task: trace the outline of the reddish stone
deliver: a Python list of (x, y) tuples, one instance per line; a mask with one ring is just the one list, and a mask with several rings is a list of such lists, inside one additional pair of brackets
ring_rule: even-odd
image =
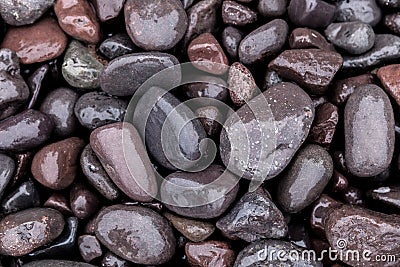
[(232, 267), (235, 260), (235, 255), (234, 251), (230, 249), (228, 244), (218, 241), (206, 241), (208, 242), (194, 243), (189, 242), (185, 246), (185, 253), (191, 266), (206, 267)]
[(399, 80), (400, 74), (400, 64), (393, 64), (395, 65), (390, 65), (382, 67), (378, 70), (377, 75), (383, 86), (386, 91), (395, 99), (396, 103), (400, 106), (400, 78)]

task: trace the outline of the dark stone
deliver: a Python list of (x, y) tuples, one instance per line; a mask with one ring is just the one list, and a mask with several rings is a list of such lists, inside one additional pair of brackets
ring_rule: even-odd
[(245, 26), (253, 23), (257, 21), (257, 13), (250, 8), (244, 5), (238, 3), (234, 1), (226, 0), (224, 0), (222, 6), (222, 17), (223, 23), (230, 25), (237, 26)]
[(0, 122), (0, 150), (21, 152), (22, 151), (26, 151), (40, 146), (49, 139), (51, 133), (54, 127), (52, 122), (48, 116), (40, 112), (30, 109), (29, 109), (18, 114), (5, 119)]
[(50, 68), (48, 64), (44, 64), (33, 72), (29, 77), (27, 81), (31, 94), (31, 98), (28, 104), (27, 108), (30, 109), (35, 107), (38, 100), (40, 93), (45, 89), (43, 89), (48, 80), (46, 78), (49, 76), (50, 72)]
[(58, 193), (53, 193), (46, 201), (44, 204), (45, 207), (47, 207), (55, 209), (59, 211), (63, 214), (66, 215), (71, 215), (72, 213), (71, 208), (70, 210), (69, 202), (64, 195), (62, 195)]
[(218, 217), (225, 212), (235, 199), (238, 191), (238, 179), (233, 174), (226, 172), (222, 166), (216, 165), (211, 165), (206, 169), (197, 173), (189, 172), (176, 172), (167, 176), (162, 183), (160, 189), (160, 195), (162, 201), (168, 209), (178, 214), (186, 217), (206, 219)]
[(328, 42), (323, 35), (322, 35), (317, 31), (312, 29), (304, 28), (297, 28), (292, 31), (292, 32), (289, 37), (289, 46), (293, 49), (317, 48), (320, 49), (330, 51), (334, 51), (334, 49), (333, 45)]
[(385, 26), (393, 32), (398, 35), (400, 35), (400, 13), (396, 13), (392, 14), (386, 15), (383, 22)]
[(260, 0), (258, 4), (258, 11), (262, 16), (267, 17), (277, 17), (282, 15), (286, 12), (287, 8), (287, 0)]
[(263, 88), (264, 91), (275, 85), (279, 84), (279, 83), (283, 82), (283, 80), (279, 75), (277, 72), (273, 71), (268, 69), (266, 72), (264, 77)]
[(313, 28), (323, 28), (329, 25), (333, 20), (335, 16), (336, 6), (321, 0), (291, 0), (288, 9), (288, 14), (291, 21), (297, 26)]
[(221, 129), (221, 125), (224, 120), (223, 116), (218, 108), (214, 106), (207, 106), (198, 109), (195, 111), (195, 115), (199, 120), (203, 126), (204, 129), (208, 136), (212, 137), (219, 136)]
[(9, 183), (14, 174), (16, 170), (16, 164), (14, 160), (10, 157), (4, 154), (0, 154), (0, 198), (2, 198), (5, 189)]
[(105, 40), (100, 44), (99, 49), (100, 53), (110, 60), (128, 54), (134, 53), (137, 49), (137, 48), (132, 42), (128, 35), (127, 35), (123, 33), (119, 33)]
[(62, 260), (41, 260), (39, 261), (34, 261), (23, 265), (23, 267), (95, 267), (95, 266), (90, 264), (78, 262)]
[(375, 26), (381, 19), (382, 13), (375, 0), (339, 0), (336, 9), (336, 21), (342, 22), (359, 21), (370, 24), (371, 26)]
[(325, 221), (327, 217), (332, 211), (332, 209), (339, 207), (343, 204), (342, 203), (333, 199), (327, 195), (326, 194), (322, 194), (314, 203), (311, 210), (310, 219), (310, 224), (311, 228), (315, 234), (322, 238), (325, 238)]
[(339, 119), (339, 109), (331, 103), (324, 103), (317, 107), (315, 113), (315, 118), (312, 126), (310, 131), (308, 139), (312, 142), (316, 143), (323, 146), (329, 146), (333, 139)]
[(357, 76), (348, 78), (334, 81), (331, 87), (332, 97), (331, 95), (331, 100), (335, 105), (340, 106), (344, 105), (347, 101), (351, 94), (361, 85), (370, 84), (374, 83), (374, 78), (371, 74), (367, 73), (368, 74), (364, 74)]
[(374, 189), (368, 191), (367, 194), (369, 197), (378, 202), (398, 208), (400, 208), (400, 187), (397, 185), (393, 186), (389, 186), (381, 187)]
[(349, 204), (354, 205), (364, 206), (365, 204), (364, 196), (362, 191), (361, 190), (357, 188), (352, 186), (348, 186), (346, 189), (341, 192), (341, 197), (344, 202), (345, 203)]
[(345, 146), (345, 157), (348, 170), (355, 176), (364, 177), (369, 177), (374, 176), (384, 171), (389, 165), (392, 159), (394, 148), (394, 140), (395, 136), (394, 125), (394, 116), (391, 104), (389, 98), (382, 89), (375, 85), (370, 84), (359, 86), (357, 89), (350, 97), (346, 104), (344, 116)]
[(287, 234), (288, 229), (283, 215), (273, 202), (268, 192), (261, 188), (260, 188), (253, 192), (247, 192), (229, 212), (216, 223), (217, 228), (226, 236), (235, 239), (239, 238), (249, 242), (253, 242), (262, 239), (277, 239), (285, 237)]
[(202, 76), (196, 77), (198, 82), (190, 83), (186, 84), (181, 87), (183, 92), (186, 97), (191, 98), (198, 98), (202, 97), (215, 99), (223, 102), (227, 101), (229, 93), (227, 88), (227, 84), (225, 80), (215, 76), (207, 76), (206, 75)]
[(34, 207), (38, 207), (40, 204), (40, 194), (33, 181), (29, 180), (20, 185), (17, 189), (12, 192), (3, 199), (1, 205), (2, 211), (6, 214), (18, 212), (18, 211)]
[(224, 28), (221, 38), (221, 43), (227, 53), (231, 59), (237, 59), (238, 57), (238, 51), (240, 43), (244, 36), (243, 37), (243, 32), (231, 26), (227, 26), (229, 27)]
[[(123, 258), (138, 264), (144, 264), (149, 265), (165, 263), (171, 259), (175, 252), (176, 242), (172, 229), (166, 219), (152, 210), (147, 208), (135, 206), (116, 205), (103, 209), (97, 217), (96, 226), (96, 236), (104, 246), (106, 246), (110, 251)], [(157, 243), (157, 247), (153, 246)]]
[(70, 191), (70, 201), (71, 209), (75, 216), (80, 219), (86, 219), (93, 215), (98, 209), (100, 203), (99, 199), (96, 194), (90, 191), (87, 187), (80, 183), (73, 185)]
[(232, 266), (235, 260), (235, 254), (234, 252), (227, 243), (219, 241), (205, 241), (207, 242), (195, 243), (188, 242), (185, 246), (185, 254), (191, 266), (208, 267), (218, 266), (221, 267), (228, 267)]
[(0, 13), (3, 20), (8, 24), (15, 26), (20, 26), (33, 23), (39, 19), (53, 4), (54, 0), (5, 0), (0, 2)]
[(106, 253), (101, 262), (101, 266), (104, 267), (132, 267), (132, 263), (131, 263), (128, 261), (121, 258), (110, 252), (106, 252)]

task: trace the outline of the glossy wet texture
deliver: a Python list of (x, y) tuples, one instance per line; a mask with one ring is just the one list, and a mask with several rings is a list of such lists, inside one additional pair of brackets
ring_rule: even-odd
[(222, 8), (222, 18), (224, 23), (228, 25), (239, 26), (245, 26), (249, 24), (251, 24), (257, 21), (257, 13), (248, 7), (234, 1), (226, 0), (228, 1), (223, 1)]
[(297, 26), (313, 28), (323, 28), (330, 24), (334, 19), (336, 7), (333, 5), (321, 0), (291, 0), (288, 9), (288, 14), (291, 21)]
[(96, 194), (92, 192), (89, 188), (84, 185), (79, 183), (73, 185), (70, 191), (70, 201), (71, 209), (73, 213), (77, 218), (82, 219), (86, 219), (93, 215), (98, 209), (99, 203), (99, 199)]
[(173, 255), (175, 250), (176, 242), (173, 232), (166, 219), (150, 209), (141, 207), (133, 206), (116, 205), (103, 209), (97, 217), (96, 226), (96, 236), (104, 246), (117, 255), (135, 263), (142, 264), (159, 264), (164, 263), (170, 259)]
[(334, 51), (334, 49), (333, 45), (328, 42), (323, 35), (322, 35), (317, 31), (312, 29), (304, 28), (295, 28), (291, 33), (289, 37), (289, 46), (293, 49), (316, 48), (324, 50), (333, 51)]
[(94, 0), (93, 3), (95, 7), (97, 15), (102, 22), (108, 22), (116, 18), (120, 13), (123, 8), (123, 6), (125, 2), (125, 0), (116, 0), (112, 1), (104, 0)]
[(400, 105), (400, 82), (397, 78), (400, 74), (400, 65), (398, 64), (393, 64), (395, 65), (390, 65), (379, 68), (377, 74), (378, 77), (387, 93), (394, 98), (397, 104)]
[(346, 22), (353, 21), (359, 21), (370, 24), (371, 26), (375, 26), (381, 18), (381, 11), (378, 6), (375, 0), (340, 0), (337, 5), (336, 16), (336, 21)]
[(1, 204), (1, 207), (4, 214), (12, 213), (26, 209), (40, 206), (40, 195), (36, 185), (35, 185), (33, 181), (29, 180), (23, 183), (16, 189), (4, 198)]
[(20, 26), (34, 23), (36, 21), (54, 4), (54, 0), (19, 0), (15, 1), (9, 0), (5, 0), (0, 3), (0, 13), (3, 20), (8, 24), (15, 26)]
[(226, 243), (218, 241), (206, 241), (208, 242), (196, 243), (190, 243), (190, 242), (185, 245), (185, 253), (188, 259), (189, 263), (193, 266), (210, 267), (214, 266), (225, 267), (232, 266), (235, 258), (234, 255), (234, 251), (230, 249), (229, 245)]
[(117, 57), (121, 56), (135, 52), (135, 50), (137, 50), (136, 46), (134, 45), (128, 35), (120, 33), (113, 36), (105, 40), (100, 44), (99, 49), (100, 53), (106, 57), (111, 60)]

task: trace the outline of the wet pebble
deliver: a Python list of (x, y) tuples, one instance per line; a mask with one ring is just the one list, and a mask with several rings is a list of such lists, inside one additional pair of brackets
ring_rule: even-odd
[[(201, 164), (195, 160), (202, 159), (202, 153), (206, 147), (199, 144), (207, 138), (206, 133), (200, 121), (194, 118), (194, 113), (189, 107), (181, 104), (182, 102), (169, 92), (157, 87), (150, 87), (136, 104), (133, 116), (133, 121), (138, 130), (143, 132), (147, 148), (150, 155), (154, 158), (157, 163), (166, 168), (172, 170), (191, 168), (197, 164)], [(172, 124), (172, 120), (174, 123), (174, 127), (164, 128)], [(170, 114), (173, 110), (178, 111)], [(168, 120), (167, 115), (171, 115)], [(177, 107), (181, 105), (179, 109)]]
[(85, 262), (89, 262), (99, 257), (101, 257), (102, 254), (102, 250), (99, 242), (95, 236), (87, 235), (83, 235), (78, 237), (78, 245), (80, 253)]
[(54, 0), (19, 0), (15, 1), (9, 0), (5, 0), (0, 3), (0, 13), (3, 20), (8, 24), (15, 26), (20, 26), (34, 23), (37, 20), (54, 4)]
[(339, 121), (339, 109), (334, 105), (330, 103), (324, 103), (316, 108), (316, 115), (312, 126), (309, 135), (308, 139), (312, 142), (316, 143), (323, 146), (329, 146), (333, 139), (336, 129), (336, 127)]
[(393, 8), (400, 8), (400, 1), (398, 0), (378, 0), (378, 2), (382, 7)]
[(82, 171), (85, 175), (88, 181), (93, 187), (97, 189), (98, 192), (106, 198), (110, 200), (114, 200), (118, 198), (120, 194), (119, 190), (113, 183), (106, 172), (92, 149), (90, 145), (87, 145), (82, 152), (80, 159), (80, 164)]
[(71, 215), (72, 213), (71, 209), (70, 208), (69, 202), (65, 196), (61, 194), (57, 193), (53, 193), (46, 201), (44, 204), (44, 207), (48, 207), (59, 211), (63, 214), (66, 215)]
[(58, 88), (48, 93), (44, 99), (40, 106), (40, 111), (49, 116), (53, 122), (54, 126), (54, 132), (57, 136), (62, 137), (66, 137), (71, 135), (76, 130), (78, 123), (76, 118), (74, 114), (74, 108), (75, 104), (78, 99), (79, 95), (74, 91), (70, 89), (66, 88)]
[(386, 15), (383, 22), (385, 26), (393, 32), (398, 35), (400, 35), (400, 13), (396, 13), (392, 14)]
[[(239, 109), (236, 113), (238, 117), (231, 115), (224, 124), (226, 130), (222, 132), (220, 140), (220, 148), (221, 158), (224, 164), (231, 171), (241, 177), (256, 180), (271, 179), (280, 173), (289, 163), (292, 158), (307, 136), (312, 122), (314, 118), (314, 109), (310, 97), (299, 87), (291, 83), (280, 83), (270, 88), (261, 95), (254, 98), (251, 103), (251, 107), (249, 105), (245, 105)], [(254, 114), (250, 109), (252, 107), (257, 107), (257, 112), (261, 112)], [(263, 153), (261, 153), (261, 147), (265, 148)], [(248, 149), (249, 153), (242, 153)]]
[(79, 183), (73, 185), (70, 191), (70, 201), (71, 209), (74, 215), (78, 218), (83, 220), (88, 218), (96, 212), (98, 208), (100, 203), (99, 199), (96, 194), (92, 192), (89, 188), (84, 185)]
[(235, 260), (235, 254), (234, 252), (227, 243), (219, 241), (205, 241), (207, 242), (195, 243), (188, 242), (185, 246), (185, 254), (187, 257), (188, 261), (191, 266), (204, 267), (216, 267), (214, 266), (223, 267), (231, 267)]
[(110, 251), (123, 258), (138, 264), (142, 264), (151, 265), (164, 263), (171, 259), (175, 252), (176, 241), (171, 227), (166, 219), (157, 213), (147, 208), (135, 206), (116, 205), (103, 209), (97, 217), (96, 226), (96, 236), (104, 246), (106, 246)]
[(54, 190), (59, 190), (64, 189), (70, 185), (73, 182), (77, 175), (79, 164), (79, 155), (85, 144), (83, 140), (77, 137), (72, 137), (67, 139), (54, 143), (48, 145), (44, 147), (36, 153), (32, 161), (31, 171), (34, 177), (38, 182), (47, 187)]
[(52, 122), (48, 116), (38, 111), (29, 109), (16, 115), (10, 117), (0, 122), (0, 150), (9, 151), (26, 151), (38, 147), (46, 142), (49, 138), (54, 126)]
[(307, 145), (301, 149), (292, 162), (288, 169), (288, 171), (280, 180), (278, 186), (277, 203), (287, 212), (296, 213), (302, 210), (318, 198), (328, 183), (333, 173), (333, 162), (331, 157), (325, 149), (317, 145)]
[(182, 90), (185, 96), (189, 98), (198, 98), (202, 97), (206, 98), (210, 98), (224, 102), (227, 101), (229, 93), (227, 88), (227, 84), (225, 80), (221, 78), (214, 76), (203, 75), (196, 77), (197, 82), (195, 82), (182, 86)]
[(245, 64), (251, 64), (260, 63), (264, 61), (271, 56), (280, 52), (286, 41), (288, 34), (289, 29), (287, 24), (284, 20), (280, 19), (275, 19), (260, 27), (248, 34), (241, 42), (239, 48), (239, 58), (241, 63)]
[(255, 96), (259, 91), (257, 87), (256, 83), (250, 71), (242, 64), (237, 61), (230, 66), (228, 76), (228, 80), (227, 80), (229, 88), (230, 97), (233, 103), (237, 106), (241, 106), (245, 104)]
[(238, 55), (238, 50), (240, 43), (244, 36), (243, 37), (243, 32), (242, 32), (236, 28), (231, 26), (227, 26), (229, 27), (224, 28), (221, 38), (221, 43), (228, 55), (231, 59), (237, 59)]
[(369, 24), (372, 26), (374, 26), (380, 21), (382, 14), (381, 10), (377, 4), (375, 0), (341, 0), (337, 2), (336, 17), (336, 21), (342, 22), (359, 21)]
[(77, 41), (72, 41), (69, 46), (66, 52), (62, 66), (62, 74), (64, 78), (71, 86), (81, 89), (97, 89), (100, 85), (99, 77), (103, 69), (103, 65), (94, 57), (90, 54), (88, 48)]
[[(144, 53), (136, 53), (118, 57), (111, 61), (104, 69), (100, 77), (100, 84), (103, 91), (109, 94), (117, 96), (130, 96), (134, 94), (141, 85), (154, 75), (164, 70), (160, 80), (152, 78), (152, 84), (159, 86), (161, 82), (167, 89), (169, 85), (178, 85), (181, 81), (180, 66), (165, 72), (165, 69), (172, 67), (179, 64), (178, 59), (174, 56), (166, 53), (152, 52), (146, 52)], [(162, 77), (168, 77), (168, 80), (162, 79)]]
[(0, 196), (1, 198), (3, 194), (5, 189), (9, 183), (13, 176), (16, 170), (16, 164), (14, 160), (10, 157), (4, 154), (0, 154)]
[(351, 54), (355, 54), (356, 55), (361, 54), (369, 50), (374, 46), (375, 38), (375, 34), (373, 28), (369, 24), (356, 21), (354, 22), (332, 23), (326, 28), (325, 32), (326, 38), (336, 46), (342, 49)]
[[(397, 215), (389, 215), (369, 210), (355, 206), (348, 205), (344, 205), (332, 211), (328, 216), (325, 223), (325, 228), (327, 239), (332, 248), (342, 253), (348, 253), (345, 251), (369, 251), (368, 256), (371, 259), (375, 259), (376, 255), (395, 255), (400, 249), (400, 224)], [(352, 257), (344, 257), (343, 262), (352, 266), (375, 266), (376, 262), (364, 258), (356, 259)], [(380, 266), (396, 266), (396, 261), (389, 261)]]
[(292, 31), (292, 32), (289, 37), (289, 46), (293, 49), (316, 48), (329, 51), (334, 51), (334, 49), (333, 45), (328, 42), (323, 35), (322, 35), (317, 31), (312, 29), (304, 28), (297, 28)]
[(54, 10), (57, 17), (60, 26), (67, 34), (71, 36), (75, 39), (88, 43), (96, 44), (100, 41), (101, 37), (100, 26), (97, 20), (96, 14), (89, 1), (85, 0), (57, 0), (54, 6)]
[(257, 21), (257, 13), (250, 8), (246, 6), (236, 2), (235, 1), (225, 0), (222, 5), (222, 19), (225, 24), (237, 26), (245, 26), (249, 24), (251, 24)]
[(378, 174), (384, 171), (389, 165), (392, 159), (394, 148), (394, 116), (391, 104), (389, 98), (382, 89), (375, 85), (370, 84), (361, 86), (352, 94), (346, 104), (344, 116), (345, 146), (345, 157), (348, 170), (354, 175), (361, 177), (370, 177)]
[(351, 186), (349, 186), (341, 192), (341, 198), (345, 204), (346, 203), (353, 205), (358, 205), (363, 206), (365, 205), (365, 201), (363, 192), (358, 188)]
[(325, 221), (334, 208), (341, 207), (342, 203), (332, 198), (325, 194), (322, 194), (314, 203), (311, 210), (310, 219), (310, 226), (314, 233), (323, 238), (325, 237)]
[(369, 197), (378, 202), (398, 208), (400, 208), (400, 188), (397, 184), (393, 186), (387, 186), (381, 187), (374, 189), (368, 191), (367, 194)]
[(222, 48), (218, 42), (212, 34), (208, 33), (204, 33), (195, 38), (189, 45), (187, 52), (190, 60), (195, 67), (203, 71), (213, 74), (218, 75), (222, 75), (228, 70), (228, 66), (229, 62)]
[(132, 42), (128, 35), (123, 33), (119, 33), (105, 40), (100, 44), (99, 49), (100, 53), (103, 55), (107, 58), (111, 60), (117, 57), (118, 57), (135, 52), (137, 48)]
[(19, 60), (16, 53), (9, 49), (0, 49), (0, 120), (8, 117), (16, 113), (21, 106), (25, 104), (29, 98), (30, 94), (29, 88), (20, 74), (20, 69)]
[(11, 214), (3, 218), (0, 222), (0, 251), (2, 255), (7, 255), (15, 257), (25, 255), (41, 246), (49, 243), (58, 237), (62, 232), (65, 223), (62, 214), (55, 210), (46, 208), (33, 208)]
[(18, 211), (34, 207), (38, 207), (40, 204), (40, 195), (38, 190), (36, 186), (33, 181), (29, 180), (20, 185), (20, 186), (8, 195), (2, 200), (1, 207), (4, 214), (14, 213)]
[(400, 74), (400, 64), (393, 64), (395, 65), (390, 65), (379, 68), (377, 72), (377, 76), (386, 91), (396, 102), (400, 107), (400, 79), (398, 78)]
[(361, 85), (370, 84), (374, 83), (374, 78), (371, 74), (367, 73), (368, 74), (364, 74), (357, 76), (347, 78), (334, 81), (331, 87), (331, 100), (335, 105), (340, 106), (344, 105), (347, 101), (351, 94)]
[(287, 0), (260, 0), (258, 4), (257, 9), (260, 14), (265, 17), (277, 17), (282, 15), (286, 12), (287, 8)]
[(282, 53), (268, 65), (270, 69), (275, 71), (282, 77), (293, 81), (307, 88), (310, 93), (320, 95), (325, 93), (336, 74), (342, 66), (343, 60), (340, 54), (332, 51), (326, 51), (318, 49), (294, 49), (292, 50), (287, 50)]
[(132, 267), (132, 263), (126, 260), (121, 258), (110, 252), (106, 252), (101, 262), (101, 266), (104, 267)]
[(291, 0), (288, 9), (288, 14), (291, 21), (297, 26), (313, 28), (322, 28), (327, 26), (334, 20), (336, 8), (335, 5), (333, 5), (321, 0)]
[(121, 11), (124, 5), (125, 1), (126, 0), (117, 0), (113, 1), (103, 0), (94, 0), (93, 3), (96, 10), (96, 13), (100, 20), (100, 21), (105, 22), (109, 22), (117, 18)]
[(95, 267), (95, 266), (90, 264), (78, 262), (63, 260), (40, 260), (38, 261), (34, 261), (23, 265), (23, 267)]
[[(217, 165), (212, 165), (204, 170), (196, 173), (188, 172), (182, 172), (178, 171), (167, 176), (162, 183), (160, 189), (160, 193), (161, 199), (169, 210), (186, 217), (206, 219), (218, 217), (225, 212), (235, 199), (238, 189), (238, 180), (235, 176), (228, 172), (224, 172), (224, 167)], [(218, 193), (215, 193), (216, 188), (218, 188)]]
[[(93, 150), (102, 164), (105, 170), (117, 187), (133, 200), (144, 202), (150, 202), (157, 193), (156, 180), (148, 155), (137, 130), (130, 123), (115, 123), (97, 128), (91, 133), (90, 140), (90, 144)], [(124, 151), (129, 151), (130, 155), (129, 162), (126, 159)]]
[(203, 221), (200, 221), (174, 215), (167, 212), (163, 214), (180, 233), (188, 239), (194, 242), (200, 242), (206, 240), (209, 236), (213, 234), (215, 230), (215, 226), (211, 223)]
[(266, 239), (270, 238), (275, 239), (283, 238), (287, 235), (288, 229), (283, 214), (275, 205), (272, 201), (268, 192), (261, 188), (260, 188), (253, 192), (247, 192), (229, 212), (223, 217), (217, 221), (216, 226), (227, 237), (235, 239), (239, 238), (249, 242), (253, 242), (257, 240)]
[(140, 0), (127, 0), (124, 7), (125, 22), (127, 31), (134, 44), (145, 50), (152, 50), (161, 51), (168, 50), (174, 47), (183, 37), (187, 28), (188, 20), (185, 10), (179, 0), (151, 0), (144, 2)]
[(361, 55), (352, 57), (350, 56), (343, 56), (343, 70), (354, 69), (358, 68), (363, 69), (381, 64), (382, 63), (400, 58), (400, 37), (395, 35), (387, 34), (375, 34), (375, 43), (372, 49), (365, 53)]
[[(302, 253), (304, 249), (301, 248), (289, 242), (278, 240), (270, 240), (266, 239), (266, 240), (257, 241), (250, 244), (242, 250), (239, 253), (233, 266), (236, 267), (259, 266), (279, 266), (283, 262), (276, 257), (271, 257), (270, 252), (273, 251), (280, 254), (284, 257), (285, 266), (290, 267), (298, 266), (317, 267), (322, 267), (323, 265), (319, 262), (313, 261), (315, 260), (308, 261), (308, 258), (301, 258)], [(290, 257), (290, 255), (300, 255), (300, 259)]]
[(264, 76), (263, 89), (264, 91), (277, 84), (283, 82), (283, 80), (279, 75), (277, 72), (273, 71), (268, 69), (265, 74)]
[(343, 174), (336, 170), (334, 170), (332, 178), (332, 192), (336, 193), (338, 192), (342, 192), (348, 188), (349, 184), (348, 179)]
[(51, 18), (45, 18), (32, 25), (10, 28), (4, 37), (1, 47), (4, 48), (8, 48), (16, 52), (22, 64), (29, 64), (47, 61), (59, 57), (64, 51), (67, 45), (67, 38), (55, 20)]
[(219, 124), (223, 122), (223, 116), (218, 108), (214, 106), (208, 106), (197, 109), (195, 112), (195, 116), (200, 119), (199, 120), (203, 126), (204, 129), (208, 136), (213, 137), (217, 136), (220, 133), (221, 129), (221, 124)]
[(46, 84), (49, 82), (50, 71), (51, 72), (49, 64), (44, 64), (38, 68), (28, 77), (27, 82), (31, 92), (31, 98), (28, 104), (28, 108), (33, 108), (35, 107), (39, 97), (40, 95), (41, 97), (44, 92)]
[(125, 115), (126, 110), (128, 103), (124, 100), (109, 96), (103, 93), (95, 92), (91, 92), (81, 96), (76, 103), (74, 108), (74, 112), (76, 117), (82, 126), (91, 130), (95, 129), (108, 124), (122, 121)]

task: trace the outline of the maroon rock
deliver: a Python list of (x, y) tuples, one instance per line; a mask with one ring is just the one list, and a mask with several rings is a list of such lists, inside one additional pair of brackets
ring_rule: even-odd
[(99, 204), (99, 200), (96, 194), (95, 194), (82, 184), (79, 183), (74, 185), (71, 189), (70, 194), (70, 203), (72, 211), (77, 218), (82, 219), (87, 219), (97, 211)]
[(394, 65), (390, 65), (379, 68), (377, 73), (377, 77), (378, 77), (387, 93), (395, 99), (396, 103), (400, 106), (400, 78), (399, 80), (400, 72), (400, 64), (392, 64)]
[(65, 196), (62, 195), (58, 193), (53, 193), (46, 201), (44, 204), (45, 207), (47, 207), (55, 209), (66, 215), (71, 215), (72, 213), (71, 209), (70, 209), (68, 201)]
[(340, 106), (346, 103), (351, 94), (355, 91), (358, 86), (366, 84), (370, 84), (374, 82), (374, 78), (371, 74), (367, 73), (368, 74), (363, 74), (361, 75), (335, 81), (331, 87), (332, 87), (332, 93), (331, 100), (335, 105)]
[(190, 242), (185, 245), (185, 253), (191, 266), (202, 267), (232, 267), (235, 260), (235, 254), (233, 250), (229, 246), (227, 243), (219, 241), (207, 241), (200, 243), (192, 243)]
[(289, 37), (289, 46), (293, 49), (297, 49), (316, 48), (329, 51), (335, 51), (334, 46), (327, 41), (323, 35), (322, 35), (317, 31), (312, 29), (304, 28), (297, 28), (292, 31), (292, 32)]
[(336, 130), (336, 126), (339, 120), (339, 111), (337, 107), (330, 103), (324, 103), (316, 108), (316, 115), (308, 137), (310, 141), (324, 146), (329, 146), (331, 143)]
[(257, 91), (260, 92), (257, 87), (256, 83), (250, 71), (242, 64), (238, 62), (236, 62), (231, 65), (229, 69), (228, 80), (229, 91), (232, 102), (237, 106), (241, 106), (245, 104), (250, 100), (256, 95)]

